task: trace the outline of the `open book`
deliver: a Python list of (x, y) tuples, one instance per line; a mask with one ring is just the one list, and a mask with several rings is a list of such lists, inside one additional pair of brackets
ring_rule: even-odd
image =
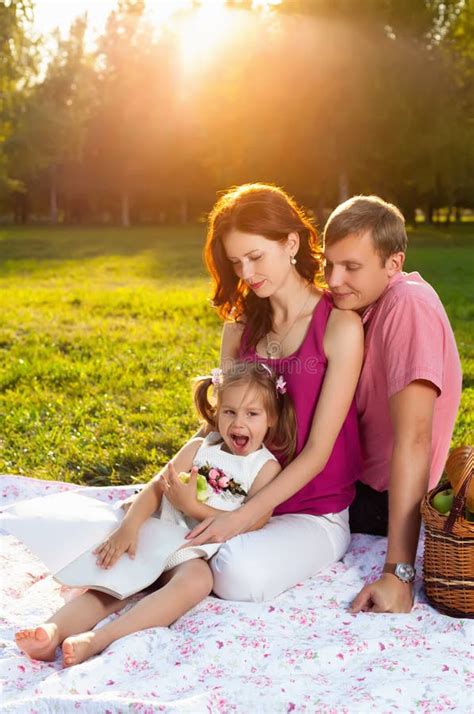
[(176, 551), (186, 543), (185, 536), (188, 530), (177, 524), (151, 517), (140, 528), (134, 560), (124, 553), (110, 569), (103, 569), (96, 564), (97, 557), (92, 552), (120, 523), (124, 515), (122, 508), (79, 494), (75, 490), (22, 501), (4, 509), (0, 515), (0, 527), (18, 538), (45, 564), (59, 582), (69, 587), (90, 587), (122, 599), (145, 588), (156, 580), (163, 571), (168, 561), (176, 558)]

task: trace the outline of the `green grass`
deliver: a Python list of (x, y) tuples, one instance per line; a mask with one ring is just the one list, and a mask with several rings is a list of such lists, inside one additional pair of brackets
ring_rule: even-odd
[[(201, 259), (204, 232), (202, 227), (103, 229), (62, 228), (2, 229), (0, 237), (0, 471), (98, 485), (146, 480), (173, 454), (199, 425), (191, 406), (190, 385), (195, 374), (206, 372), (218, 363), (220, 323), (208, 303), (209, 284)], [(411, 240), (408, 269), (418, 269), (437, 289), (452, 320), (463, 361), (466, 385), (453, 443), (467, 443), (473, 430), (468, 415), (473, 399), (472, 294), (468, 277), (470, 252), (474, 229), (450, 227), (416, 231)]]

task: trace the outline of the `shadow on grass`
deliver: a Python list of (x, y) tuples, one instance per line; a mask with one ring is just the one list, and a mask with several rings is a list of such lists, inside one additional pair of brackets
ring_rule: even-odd
[(205, 226), (189, 225), (190, 226), (146, 227), (125, 229), (117, 228), (80, 228), (76, 227), (4, 228), (0, 230), (0, 275), (10, 274), (16, 271), (20, 262), (22, 272), (29, 273), (41, 272), (43, 268), (59, 267), (62, 262), (76, 261), (81, 263), (98, 258), (136, 256), (146, 253), (151, 256), (150, 266), (151, 278), (164, 276), (194, 278), (206, 275), (202, 260), (202, 252), (205, 236)]

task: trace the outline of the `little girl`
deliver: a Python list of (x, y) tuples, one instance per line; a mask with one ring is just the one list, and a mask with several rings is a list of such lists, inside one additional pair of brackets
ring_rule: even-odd
[[(109, 568), (126, 552), (133, 559), (140, 526), (159, 508), (160, 517), (181, 522), (190, 527), (221, 510), (233, 510), (271, 481), (282, 469), (268, 448), (278, 452), (280, 460), (290, 460), (294, 452), (296, 431), (294, 411), (282, 377), (277, 378), (267, 366), (252, 362), (238, 362), (223, 374), (220, 370), (212, 370), (212, 376), (199, 378), (193, 395), (198, 413), (213, 432), (205, 438), (192, 438), (134, 500), (119, 526), (95, 551), (100, 567)], [(45, 623), (35, 628), (22, 630), (16, 634), (16, 643), (30, 658), (52, 662), (57, 648), (61, 643), (64, 667), (77, 664), (99, 653), (118, 638), (143, 629), (169, 625), (207, 596), (212, 590), (213, 580), (209, 565), (201, 556), (209, 557), (217, 550), (214, 543), (207, 550), (188, 548), (180, 550), (168, 561), (163, 574), (157, 582), (159, 588), (147, 595), (119, 617), (94, 630), (100, 621), (123, 608), (132, 598), (120, 600), (110, 595), (91, 589), (67, 603)], [(203, 487), (210, 494), (205, 503), (197, 499)], [(271, 517), (269, 512), (254, 527), (261, 528)], [(191, 472), (186, 483), (178, 477), (179, 472)], [(202, 473), (206, 478), (207, 484), (202, 484)], [(196, 487), (199, 469), (199, 492)]]

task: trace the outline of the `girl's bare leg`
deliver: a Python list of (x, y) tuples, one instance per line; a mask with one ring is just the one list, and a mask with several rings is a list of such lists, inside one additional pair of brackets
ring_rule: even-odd
[(153, 627), (168, 626), (206, 597), (212, 590), (213, 580), (211, 571), (207, 562), (201, 559), (195, 559), (183, 563), (167, 573), (161, 581), (165, 583), (161, 589), (146, 596), (131, 609), (113, 621), (93, 631), (85, 631), (76, 636), (70, 636), (65, 639), (62, 646), (64, 667), (71, 666), (99, 653), (115, 640), (137, 631)]
[(119, 600), (109, 595), (95, 590), (89, 590), (83, 594), (67, 603), (46, 622), (34, 628), (21, 630), (14, 635), (16, 642), (20, 649), (33, 659), (48, 661), (54, 660), (56, 648), (66, 637), (83, 632), (93, 627), (105, 617), (123, 608), (129, 599)]

